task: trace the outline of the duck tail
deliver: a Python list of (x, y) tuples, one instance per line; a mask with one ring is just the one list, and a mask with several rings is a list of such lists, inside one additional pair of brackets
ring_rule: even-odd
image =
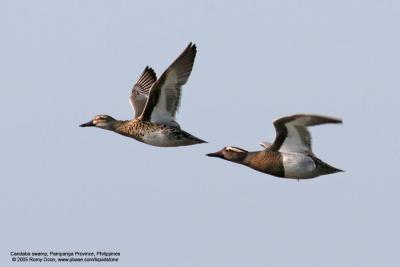
[(321, 174), (322, 175), (335, 173), (340, 172), (344, 172), (344, 170), (339, 169), (332, 166), (315, 157), (314, 156), (314, 161), (316, 162), (318, 170)]

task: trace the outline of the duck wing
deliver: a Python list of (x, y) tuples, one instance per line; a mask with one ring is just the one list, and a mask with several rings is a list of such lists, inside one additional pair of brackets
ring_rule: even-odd
[(131, 105), (135, 112), (135, 118), (139, 117), (142, 113), (147, 101), (150, 89), (157, 79), (156, 74), (153, 69), (147, 66), (135, 84), (132, 89), (131, 95), (129, 99)]
[(274, 126), (276, 130), (276, 137), (272, 145), (267, 149), (275, 151), (295, 153), (312, 154), (311, 142), (311, 135), (307, 128), (309, 126), (311, 126), (329, 123), (342, 123), (342, 120), (335, 118), (328, 117), (316, 115), (304, 114), (298, 114), (294, 115), (280, 118), (274, 121)]
[(175, 115), (180, 103), (181, 91), (182, 86), (186, 83), (191, 73), (197, 50), (195, 44), (190, 43), (182, 53), (167, 69), (154, 84), (151, 88), (147, 102), (142, 114), (140, 115), (139, 119), (150, 121), (154, 123), (163, 124), (177, 127), (178, 125), (175, 121)]

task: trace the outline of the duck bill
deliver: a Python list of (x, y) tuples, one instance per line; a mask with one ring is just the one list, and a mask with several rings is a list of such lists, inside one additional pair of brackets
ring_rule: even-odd
[(223, 158), (223, 156), (221, 152), (214, 152), (216, 153), (212, 153), (206, 154), (206, 156), (211, 157)]
[(92, 122), (94, 121), (89, 121), (89, 122), (81, 124), (82, 125), (78, 125), (81, 127), (92, 127), (96, 125)]

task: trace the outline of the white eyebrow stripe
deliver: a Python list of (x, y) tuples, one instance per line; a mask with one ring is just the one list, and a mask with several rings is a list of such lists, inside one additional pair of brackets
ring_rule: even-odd
[(225, 149), (229, 151), (232, 150), (230, 151), (241, 152), (245, 152), (243, 150), (233, 147), (228, 147)]

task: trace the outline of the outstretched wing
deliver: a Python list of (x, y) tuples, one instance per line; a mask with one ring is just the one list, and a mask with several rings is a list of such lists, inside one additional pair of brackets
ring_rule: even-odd
[(129, 100), (135, 112), (135, 118), (141, 115), (146, 104), (151, 86), (155, 83), (157, 79), (156, 74), (153, 69), (147, 66), (135, 84), (132, 89), (132, 92)]
[(153, 86), (150, 91), (149, 97), (140, 119), (162, 124), (177, 126), (175, 119), (176, 112), (179, 106), (182, 86), (186, 83), (191, 73), (196, 53), (196, 47), (194, 44), (190, 43), (182, 53), (167, 69), (156, 82)]
[(312, 154), (311, 141), (311, 136), (307, 128), (308, 126), (312, 126), (317, 125), (328, 123), (339, 123), (343, 122), (339, 119), (322, 116), (305, 114), (298, 114), (294, 115), (280, 118), (273, 122), (276, 130), (276, 137), (272, 145), (268, 149), (281, 152), (301, 153)]

